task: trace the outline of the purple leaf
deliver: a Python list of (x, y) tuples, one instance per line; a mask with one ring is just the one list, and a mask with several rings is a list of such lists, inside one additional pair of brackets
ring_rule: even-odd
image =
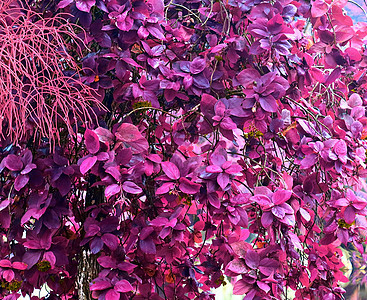
[(340, 67), (336, 67), (338, 68), (334, 69), (326, 79), (325, 81), (325, 85), (328, 85), (332, 83), (340, 77), (341, 73), (341, 69)]
[(237, 82), (244, 87), (246, 87), (252, 84), (260, 78), (260, 75), (258, 71), (254, 69), (246, 69), (242, 71), (236, 76), (236, 78)]
[(124, 293), (132, 291), (133, 289), (132, 285), (126, 280), (119, 280), (115, 285), (114, 289), (119, 292)]
[(269, 95), (265, 97), (267, 98), (261, 97), (260, 96), (259, 102), (261, 106), (265, 111), (270, 112), (276, 112), (278, 108), (278, 105), (275, 98), (273, 96)]
[(22, 259), (24, 263), (25, 263), (29, 266), (27, 268), (28, 270), (34, 266), (39, 260), (41, 255), (41, 251), (36, 251), (30, 250), (26, 252), (25, 252)]
[(95, 237), (90, 243), (90, 248), (92, 253), (95, 254), (99, 252), (102, 248), (104, 244), (101, 238), (97, 237)]
[(264, 212), (261, 218), (261, 222), (264, 227), (266, 228), (270, 226), (273, 222), (273, 214), (270, 212)]
[(128, 193), (133, 194), (139, 194), (143, 192), (142, 188), (137, 185), (134, 183), (130, 181), (125, 181), (122, 185), (123, 190)]
[(83, 161), (80, 166), (80, 171), (83, 175), (87, 173), (95, 164), (97, 161), (97, 156), (91, 156), (83, 160)]
[(88, 151), (92, 154), (94, 154), (98, 152), (100, 148), (100, 145), (98, 135), (93, 131), (89, 129), (86, 129), (84, 136), (85, 140), (85, 144), (87, 148)]
[(27, 175), (21, 175), (17, 176), (17, 177), (14, 182), (14, 187), (16, 191), (20, 191), (28, 182), (29, 180), (29, 176)]
[(23, 164), (20, 158), (20, 157), (17, 156), (13, 154), (9, 154), (8, 156), (4, 158), (4, 163), (5, 167), (12, 171), (19, 171), (23, 168)]
[(180, 178), (180, 172), (176, 165), (174, 163), (166, 161), (167, 162), (162, 162), (161, 164), (163, 172), (167, 175), (170, 179), (177, 180)]
[(140, 248), (144, 253), (149, 254), (156, 254), (156, 247), (154, 241), (150, 238), (148, 238), (143, 240), (141, 239), (139, 240), (139, 244)]
[(270, 276), (271, 274), (275, 272), (275, 271), (279, 266), (279, 262), (275, 261), (277, 260), (266, 258), (265, 258), (261, 260), (259, 268), (260, 272), (266, 276)]
[(314, 166), (318, 159), (318, 156), (315, 154), (308, 154), (310, 155), (306, 155), (304, 159), (300, 162), (300, 165), (302, 169), (307, 169), (313, 166)]
[(116, 268), (116, 263), (111, 257), (107, 256), (102, 256), (97, 259), (98, 262), (102, 267), (110, 269), (111, 268)]
[(201, 57), (196, 57), (190, 64), (190, 72), (193, 74), (198, 74), (204, 70), (206, 65), (206, 63), (205, 59), (199, 58)]
[(247, 265), (248, 266), (252, 269), (257, 269), (259, 265), (260, 260), (260, 256), (259, 255), (256, 251), (248, 250), (245, 255), (245, 261)]
[(159, 24), (155, 24), (153, 25), (149, 25), (146, 27), (149, 33), (160, 40), (165, 41), (166, 41), (166, 39), (163, 33), (163, 31)]
[(119, 242), (120, 242), (118, 237), (116, 235), (109, 233), (105, 233), (101, 238), (104, 244), (106, 244), (106, 246), (112, 250), (116, 250), (118, 248)]

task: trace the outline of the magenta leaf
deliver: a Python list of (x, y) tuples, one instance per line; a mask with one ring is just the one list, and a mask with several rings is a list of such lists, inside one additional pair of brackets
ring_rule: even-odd
[(98, 152), (100, 148), (99, 139), (97, 134), (93, 131), (89, 129), (86, 129), (84, 136), (87, 149), (91, 154), (94, 154)]
[(80, 171), (83, 175), (87, 173), (95, 164), (97, 161), (97, 156), (91, 156), (83, 160), (83, 161), (80, 166)]
[(22, 175), (22, 174), (16, 177), (18, 178), (15, 179), (14, 186), (15, 190), (20, 191), (29, 181), (29, 176), (27, 175)]
[(120, 294), (116, 291), (117, 290), (111, 289), (106, 293), (105, 298), (105, 300), (119, 300), (120, 298)]
[(75, 0), (76, 3), (76, 7), (80, 10), (84, 12), (85, 12), (89, 13), (90, 9), (95, 5), (96, 1), (97, 0)]
[(220, 173), (217, 178), (217, 181), (220, 187), (224, 190), (225, 190), (225, 189), (229, 183), (230, 182), (229, 177), (229, 175), (225, 173)]
[(57, 8), (64, 8), (73, 2), (75, 0), (62, 0), (57, 4)]
[(260, 257), (258, 253), (254, 251), (250, 250), (246, 252), (245, 259), (246, 265), (250, 267), (252, 269), (257, 269), (259, 265), (260, 259)]
[(107, 186), (105, 190), (105, 195), (107, 199), (108, 199), (114, 195), (118, 194), (119, 192), (120, 194), (121, 189), (119, 185), (117, 184), (113, 184), (108, 186)]
[(206, 65), (206, 63), (205, 59), (199, 58), (201, 57), (196, 57), (190, 64), (190, 72), (193, 74), (198, 74), (204, 70)]
[(122, 185), (123, 190), (128, 193), (133, 194), (139, 194), (143, 192), (142, 188), (137, 185), (134, 183), (130, 181), (125, 181)]
[(10, 268), (12, 267), (12, 263), (8, 260), (7, 259), (3, 259), (1, 260), (0, 261), (0, 267), (5, 268)]
[(133, 288), (131, 284), (126, 280), (119, 280), (115, 285), (114, 289), (119, 292), (124, 293), (128, 292), (133, 291)]
[(161, 164), (163, 172), (171, 179), (176, 180), (180, 178), (180, 172), (176, 165), (170, 162), (165, 161), (167, 162), (162, 162)]
[(273, 222), (273, 214), (269, 212), (264, 212), (261, 218), (261, 221), (262, 225), (266, 228), (270, 226)]
[(223, 171), (223, 170), (220, 166), (214, 165), (210, 165), (206, 167), (206, 171), (210, 173), (222, 173)]
[(234, 259), (228, 264), (227, 269), (233, 272), (233, 273), (240, 274), (245, 273), (247, 270), (245, 263), (244, 264), (243, 259)]
[(179, 181), (180, 182), (179, 187), (179, 189), (183, 192), (187, 194), (195, 194), (199, 192), (201, 187), (201, 185), (197, 183), (195, 183), (185, 178), (181, 177)]
[(236, 295), (244, 295), (253, 288), (251, 284), (248, 284), (245, 280), (241, 279), (234, 284), (233, 290), (233, 294)]
[(116, 267), (116, 263), (111, 257), (107, 256), (102, 256), (97, 259), (97, 260), (100, 265), (105, 268), (114, 268)]
[(108, 280), (97, 280), (91, 284), (90, 289), (91, 291), (100, 290), (104, 290), (108, 288), (112, 287), (112, 285), (110, 281)]

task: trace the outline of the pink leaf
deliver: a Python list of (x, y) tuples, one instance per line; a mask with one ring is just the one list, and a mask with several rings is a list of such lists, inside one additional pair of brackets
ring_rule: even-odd
[(15, 179), (14, 186), (15, 190), (19, 191), (27, 184), (29, 180), (29, 176), (27, 175), (22, 175), (22, 174), (16, 177), (18, 178)]
[(169, 192), (172, 187), (174, 187), (174, 183), (170, 182), (166, 182), (168, 183), (163, 183), (162, 186), (161, 186), (156, 190), (156, 194), (159, 195), (164, 194)]
[(123, 123), (117, 130), (115, 134), (117, 138), (118, 139), (124, 142), (131, 142), (136, 141), (144, 137), (142, 135), (140, 132), (137, 127), (129, 123)]
[(0, 267), (5, 268), (10, 268), (12, 267), (12, 263), (8, 260), (6, 259), (2, 259), (4, 260), (0, 260)]
[(5, 270), (2, 275), (2, 276), (7, 282), (11, 282), (14, 278), (15, 275), (13, 270)]
[(311, 11), (312, 17), (317, 18), (315, 17), (320, 17), (324, 15), (325, 15), (328, 10), (328, 5), (324, 2), (326, 1), (321, 0), (317, 0), (312, 4), (311, 9)]
[(271, 290), (270, 289), (269, 285), (263, 282), (259, 281), (257, 281), (257, 283), (258, 287), (266, 293), (267, 293)]
[(27, 269), (27, 264), (23, 262), (13, 262), (12, 265), (13, 268), (19, 270), (23, 270)]

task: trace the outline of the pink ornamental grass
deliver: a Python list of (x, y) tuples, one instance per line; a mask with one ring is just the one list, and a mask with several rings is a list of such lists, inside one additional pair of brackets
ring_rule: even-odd
[(103, 107), (93, 96), (92, 89), (81, 81), (81, 70), (75, 60), (67, 51), (65, 44), (74, 46), (74, 50), (81, 53), (82, 40), (75, 34), (74, 29), (80, 29), (68, 23), (64, 16), (58, 15), (48, 18), (44, 18), (28, 9), (11, 6), (12, 1), (4, 1), (0, 6), (0, 119), (0, 132), (3, 137), (8, 137), (15, 143), (25, 136), (29, 129), (36, 129), (35, 138), (47, 138), (53, 143), (60, 140), (60, 128), (64, 127), (69, 134), (74, 134), (78, 127), (78, 121), (86, 122), (95, 116), (89, 105), (91, 104)]

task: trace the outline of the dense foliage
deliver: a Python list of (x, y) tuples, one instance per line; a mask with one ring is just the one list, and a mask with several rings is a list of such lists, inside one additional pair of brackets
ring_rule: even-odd
[[(326, 1), (256, 0), (49, 0), (21, 2), (6, 0), (0, 10), (0, 111), (2, 136), (0, 140), (0, 298), (11, 300), (30, 293), (46, 284), (49, 291), (48, 299), (78, 299), (85, 280), (93, 298), (100, 300), (214, 299), (214, 289), (231, 281), (235, 294), (245, 295), (245, 299), (291, 299), (295, 293), (295, 299), (344, 299), (340, 283), (347, 280), (342, 271), (341, 248), (352, 244), (364, 254), (367, 195), (361, 191), (366, 174), (367, 100), (367, 76), (366, 23), (355, 24), (344, 12), (345, 0)], [(82, 267), (85, 260), (97, 261), (92, 271)], [(96, 272), (94, 279), (84, 272)]]

